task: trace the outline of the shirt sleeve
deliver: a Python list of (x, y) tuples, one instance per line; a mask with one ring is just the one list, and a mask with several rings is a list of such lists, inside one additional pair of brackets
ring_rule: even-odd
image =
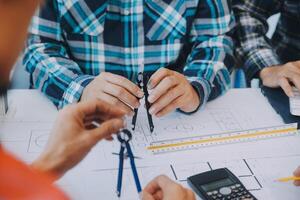
[(61, 108), (68, 104), (76, 102), (80, 100), (84, 87), (94, 79), (93, 76), (84, 74), (80, 66), (69, 57), (66, 46), (63, 40), (62, 31), (60, 25), (60, 20), (56, 2), (48, 0), (33, 18), (31, 27), (29, 31), (30, 33), (24, 55), (23, 62), (26, 69), (30, 74), (31, 87), (37, 88), (47, 95), (58, 108)]
[(200, 98), (201, 103), (198, 109), (204, 106), (207, 101), (214, 99), (227, 91), (230, 87), (230, 75), (229, 71), (233, 68), (234, 64), (233, 55), (233, 43), (231, 39), (227, 34), (233, 27), (234, 19), (231, 10), (231, 5), (227, 3), (227, 1), (218, 0), (214, 1), (200, 1), (198, 7), (191, 29), (190, 42), (193, 46), (190, 55), (188, 56), (187, 63), (184, 69), (184, 73), (198, 94)]
[(278, 56), (272, 47), (271, 41), (266, 35), (268, 31), (268, 26), (267, 19), (272, 15), (278, 13), (282, 5), (282, 1), (276, 0), (271, 0), (267, 1), (263, 0), (233, 0), (233, 10), (236, 17), (237, 24), (232, 38), (237, 38), (236, 43), (236, 55), (240, 65), (244, 68), (248, 80), (257, 77), (258, 72), (263, 68), (277, 65), (282, 64)]

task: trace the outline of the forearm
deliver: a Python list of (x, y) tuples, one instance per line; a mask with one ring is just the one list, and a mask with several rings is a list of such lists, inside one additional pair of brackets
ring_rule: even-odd
[(185, 75), (191, 83), (197, 92), (201, 100), (200, 108), (204, 106), (206, 102), (216, 98), (221, 95), (225, 93), (230, 87), (230, 72), (234, 65), (233, 54), (232, 50), (233, 46), (231, 38), (224, 35), (219, 35), (221, 36), (211, 37), (207, 40), (198, 43), (194, 49), (193, 49), (188, 63), (185, 69)]
[(184, 73), (198, 94), (201, 102), (199, 108), (203, 108), (207, 101), (214, 99), (230, 88), (230, 76), (229, 72), (234, 67), (233, 52), (233, 43), (231, 38), (227, 36), (234, 26), (234, 19), (232, 13), (230, 2), (217, 0), (213, 6), (207, 1), (203, 1), (199, 2), (198, 9), (192, 26), (191, 35), (189, 40), (193, 47), (189, 56), (188, 57)]
[(46, 155), (42, 155), (36, 159), (31, 165), (32, 168), (42, 173), (50, 175), (50, 178), (51, 176), (53, 182), (60, 178), (65, 172), (59, 164), (59, 158), (58, 158), (55, 160), (50, 160)]
[(65, 49), (62, 45), (53, 43), (48, 43), (31, 43), (28, 47), (25, 52), (23, 63), (27, 70), (30, 74), (32, 87), (39, 89), (50, 98), (57, 107), (61, 108), (70, 103), (78, 102), (80, 98), (84, 88), (94, 77), (92, 76), (83, 74), (78, 64), (70, 59)]
[(266, 35), (268, 31), (268, 26), (267, 19), (272, 15), (279, 11), (281, 6), (281, 2), (276, 0), (267, 1), (257, 0), (248, 0), (246, 1), (236, 1), (233, 5), (233, 10), (235, 14), (237, 23), (234, 35), (233, 36), (236, 40), (236, 54), (237, 58), (241, 61), (240, 65), (244, 68), (248, 81), (257, 76), (261, 69), (267, 67), (282, 64), (278, 56), (274, 50), (270, 41)]

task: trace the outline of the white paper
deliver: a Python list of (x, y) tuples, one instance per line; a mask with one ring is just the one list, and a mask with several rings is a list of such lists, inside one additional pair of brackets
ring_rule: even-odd
[(0, 116), (2, 116), (6, 115), (8, 109), (8, 105), (7, 94), (3, 94), (5, 95), (0, 95)]
[[(154, 155), (146, 149), (151, 141), (176, 138), (184, 136), (193, 136), (201, 134), (211, 134), (272, 126), (283, 124), (281, 119), (270, 106), (259, 90), (246, 89), (244, 90), (231, 90), (224, 96), (207, 104), (205, 109), (193, 115), (186, 115), (176, 112), (162, 119), (154, 119), (155, 130), (153, 134), (149, 133), (147, 118), (145, 112), (141, 110), (138, 116), (137, 129), (133, 135), (132, 146), (135, 156), (139, 157), (136, 162), (141, 183), (143, 187), (157, 175), (164, 174), (184, 185), (187, 185), (186, 180), (188, 176), (216, 168), (227, 167), (233, 171), (253, 194), (262, 199), (284, 199), (297, 199), (300, 191), (289, 183), (274, 183), (274, 179), (292, 175), (293, 170), (300, 164), (299, 146), (300, 142), (300, 136), (293, 136), (253, 142), (224, 145), (160, 155)], [(32, 162), (42, 151), (51, 131), (57, 112), (54, 106), (43, 96), (36, 91), (12, 91), (10, 95), (12, 111), (5, 117), (0, 118), (0, 141), (6, 148), (28, 163)], [(115, 194), (117, 177), (118, 156), (111, 154), (119, 152), (120, 145), (117, 141), (111, 142), (101, 141), (78, 166), (68, 172), (57, 184), (74, 199), (118, 199)], [(122, 199), (137, 199), (137, 194), (128, 160), (125, 160), (123, 182)]]
[(290, 107), (290, 112), (291, 114), (296, 116), (300, 116), (300, 92), (297, 90), (299, 89), (293, 88), (293, 92), (294, 96), (293, 97), (289, 97)]

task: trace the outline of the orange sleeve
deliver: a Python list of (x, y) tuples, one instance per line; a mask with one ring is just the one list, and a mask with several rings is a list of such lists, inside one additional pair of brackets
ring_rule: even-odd
[(53, 177), (39, 172), (35, 171), (28, 166), (21, 162), (17, 160), (11, 155), (3, 150), (0, 145), (0, 199), (8, 199), (12, 200), (21, 199), (27, 199), (34, 200), (41, 199), (45, 200), (50, 199), (60, 200), (64, 200), (68, 199), (65, 194), (53, 185)]

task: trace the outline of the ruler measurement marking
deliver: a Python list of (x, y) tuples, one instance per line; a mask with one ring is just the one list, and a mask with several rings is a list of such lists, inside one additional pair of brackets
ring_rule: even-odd
[[(222, 137), (221, 133), (221, 137), (217, 138), (211, 138), (205, 139), (201, 138), (197, 140), (181, 142), (177, 142), (168, 144), (154, 145), (147, 148), (149, 150), (154, 150), (165, 149), (175, 147), (180, 147), (192, 145), (196, 145), (208, 143), (213, 142), (220, 142), (224, 141), (224, 142), (232, 140), (245, 139), (249, 138), (250, 139), (261, 136), (268, 136), (272, 135), (277, 134), (279, 133), (280, 135), (290, 133), (297, 130), (297, 128), (295, 127), (289, 127), (291, 128), (280, 129), (259, 131), (254, 133), (247, 133), (250, 132), (254, 132), (255, 130), (246, 131), (242, 131), (237, 133), (235, 133), (239, 135), (228, 136)], [(231, 133), (224, 133), (223, 135), (229, 134)], [(153, 142), (156, 143), (160, 143), (158, 142)], [(269, 128), (264, 128), (267, 129)]]

